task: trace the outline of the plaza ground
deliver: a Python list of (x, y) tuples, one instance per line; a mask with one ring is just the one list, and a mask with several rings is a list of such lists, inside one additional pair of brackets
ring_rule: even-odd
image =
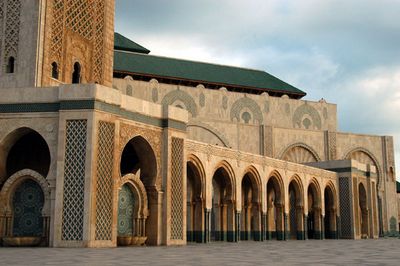
[(307, 264), (320, 265), (400, 265), (400, 239), (389, 239), (365, 240), (318, 240), (296, 241), (277, 241), (226, 243), (218, 242), (207, 244), (191, 244), (179, 247), (129, 247), (123, 248), (89, 249), (45, 248), (0, 248), (0, 265), (180, 265), (261, 265), (303, 265)]

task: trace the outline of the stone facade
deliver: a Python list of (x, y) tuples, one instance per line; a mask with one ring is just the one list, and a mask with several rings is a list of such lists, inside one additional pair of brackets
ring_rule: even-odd
[[(323, 101), (315, 102), (279, 97), (231, 92), (224, 88), (212, 91), (200, 84), (195, 87), (166, 84), (156, 80), (142, 81), (112, 78), (114, 1), (30, 1), (4, 0), (0, 2), (1, 50), (0, 63), (10, 71), (9, 57), (14, 57), (13, 73), (1, 73), (0, 78), (2, 95), (0, 101), (0, 239), (3, 245), (37, 245), (57, 247), (110, 247), (126, 245), (181, 245), (192, 242), (255, 240), (260, 241), (272, 239), (375, 238), (385, 235), (397, 235), (398, 217), (393, 148), (393, 138), (385, 136), (372, 136), (338, 132), (336, 106)], [(28, 20), (33, 23), (18, 23)]]

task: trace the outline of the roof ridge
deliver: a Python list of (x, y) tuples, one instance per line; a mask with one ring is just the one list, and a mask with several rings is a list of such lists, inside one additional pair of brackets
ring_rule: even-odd
[(136, 52), (130, 51), (120, 50), (116, 49), (116, 51), (129, 53), (133, 53), (139, 55), (146, 56), (150, 56), (154, 57), (170, 59), (182, 61), (198, 63), (209, 65), (213, 65), (218, 66), (233, 68), (246, 70), (255, 71), (266, 73), (272, 76), (273, 76), (264, 70), (247, 67), (236, 66), (223, 64), (214, 63), (196, 60), (186, 59), (179, 58), (175, 57), (171, 57), (159, 55), (149, 54), (144, 54)]

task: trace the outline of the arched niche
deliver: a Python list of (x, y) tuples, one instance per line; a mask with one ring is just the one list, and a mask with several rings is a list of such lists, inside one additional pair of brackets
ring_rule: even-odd
[(321, 201), (320, 186), (316, 180), (312, 180), (309, 185), (307, 191), (307, 203), (308, 208), (307, 213), (307, 235), (308, 239), (320, 239), (322, 235), (321, 230), (322, 223), (321, 222)]
[(267, 194), (267, 230), (267, 239), (271, 239), (284, 240), (284, 217), (283, 219), (284, 211), (284, 194), (283, 183), (282, 178), (278, 172), (273, 172), (268, 179), (266, 188)]
[(261, 240), (261, 217), (260, 182), (259, 175), (255, 169), (251, 168), (245, 172), (245, 174), (242, 179), (241, 186), (241, 204), (242, 202), (241, 211), (241, 225), (240, 240)]
[(30, 128), (24, 127), (15, 130), (7, 135), (0, 143), (0, 186), (11, 176), (17, 172), (24, 169), (30, 169), (45, 177), (48, 175), (51, 161), (50, 151), (47, 143), (43, 137), (36, 131)]
[(329, 183), (328, 184), (324, 190), (324, 198), (325, 218), (325, 222), (324, 226), (325, 230), (325, 238), (330, 239), (335, 239), (338, 237), (337, 228), (337, 219), (336, 221), (337, 213), (337, 204), (336, 193), (333, 184)]
[(187, 241), (192, 242), (196, 242), (200, 243), (205, 242), (204, 221), (205, 198), (204, 197), (205, 193), (204, 182), (204, 169), (199, 159), (191, 154), (187, 163), (187, 228)]
[(120, 170), (121, 176), (128, 174), (136, 174), (140, 170), (140, 178), (146, 187), (155, 186), (157, 174), (157, 163), (155, 154), (153, 149), (149, 143), (143, 136), (137, 136), (128, 141), (123, 150), (121, 155), (120, 166)]
[(234, 241), (233, 236), (234, 235), (228, 236), (228, 232), (235, 232), (235, 207), (234, 209), (235, 193), (234, 191), (235, 187), (231, 169), (228, 164), (223, 163), (214, 173), (212, 180), (212, 199), (211, 222), (211, 240), (216, 241)]
[(296, 176), (294, 176), (289, 184), (288, 197), (289, 210), (288, 217), (288, 226), (290, 235), (290, 239), (296, 239), (300, 240), (304, 238), (303, 233), (304, 224), (303, 213), (303, 187), (300, 179)]

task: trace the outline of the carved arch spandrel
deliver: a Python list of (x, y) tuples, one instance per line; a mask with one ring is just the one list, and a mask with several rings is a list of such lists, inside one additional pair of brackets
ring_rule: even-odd
[(154, 130), (147, 128), (143, 128), (138, 126), (125, 124), (126, 123), (120, 123), (120, 132), (119, 134), (120, 138), (117, 152), (118, 152), (117, 158), (121, 159), (122, 153), (125, 147), (131, 139), (135, 137), (140, 136), (148, 142), (152, 149), (156, 158), (157, 168), (156, 186), (157, 190), (161, 189), (162, 184), (161, 169), (161, 142), (162, 134), (161, 130)]

